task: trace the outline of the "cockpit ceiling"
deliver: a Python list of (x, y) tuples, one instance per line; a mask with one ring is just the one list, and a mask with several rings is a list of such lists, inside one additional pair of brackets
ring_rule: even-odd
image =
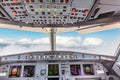
[[(107, 25), (95, 24), (79, 27), (73, 27), (67, 28), (65, 27), (61, 28), (63, 27), (59, 28), (54, 28), (56, 29), (56, 33), (71, 32), (77, 32), (81, 34), (85, 34), (95, 32), (97, 32), (110, 29), (120, 28), (120, 23), (118, 22), (110, 24)], [(32, 27), (24, 26), (20, 27), (19, 25), (5, 24), (1, 23), (0, 26), (0, 28), (4, 28), (16, 30), (22, 30), (26, 31), (37, 32), (50, 33), (50, 27), (46, 28), (47, 27), (43, 28), (37, 27)]]
[(80, 0), (75, 1), (77, 0), (1, 0), (1, 9), (2, 9), (9, 15), (11, 19), (15, 21), (29, 23), (33, 23), (34, 25), (51, 24), (67, 24), (76, 22), (80, 22), (85, 21), (85, 20), (90, 12), (90, 11), (92, 8), (95, 2), (95, 0), (86, 0), (88, 1)]
[[(0, 22), (2, 23), (2, 20), (5, 20), (10, 21), (9, 24), (16, 24), (20, 26), (24, 26), (26, 25), (32, 27), (61, 27), (80, 27), (84, 25), (86, 26), (87, 22), (92, 21), (91, 24), (95, 24), (96, 20), (102, 19), (105, 18), (109, 18), (109, 17), (118, 15), (120, 11), (120, 1), (118, 0), (114, 1), (110, 0), (0, 0), (0, 18), (1, 18)], [(98, 23), (100, 24), (105, 22), (103, 21), (102, 21)], [(111, 22), (110, 20), (109, 22)]]

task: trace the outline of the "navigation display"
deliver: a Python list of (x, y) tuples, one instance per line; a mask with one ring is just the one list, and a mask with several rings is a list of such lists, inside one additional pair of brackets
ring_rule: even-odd
[(34, 77), (35, 70), (35, 66), (24, 66), (23, 78), (24, 77)]
[(72, 76), (81, 75), (81, 68), (79, 64), (72, 64), (71, 66), (70, 64), (70, 68), (71, 74)]
[(83, 67), (84, 71), (84, 75), (94, 75), (94, 69), (93, 64), (84, 64)]
[(48, 78), (48, 80), (59, 80), (59, 78)]
[(45, 75), (46, 73), (46, 69), (42, 69), (41, 71), (41, 75)]
[(12, 78), (19, 77), (20, 77), (21, 70), (21, 66), (10, 66), (9, 75), (9, 77), (14, 77)]
[(57, 64), (49, 64), (48, 67), (48, 76), (59, 76), (59, 65)]

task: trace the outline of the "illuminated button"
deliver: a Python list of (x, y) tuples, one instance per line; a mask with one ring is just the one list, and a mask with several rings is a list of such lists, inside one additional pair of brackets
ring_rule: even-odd
[(84, 14), (88, 14), (89, 12), (89, 10), (84, 10)]
[(55, 10), (57, 7), (58, 6), (54, 6)]
[(69, 0), (65, 0), (66, 3), (69, 3)]
[(26, 0), (26, 2), (29, 2), (29, 0)]
[(13, 2), (17, 2), (19, 0), (13, 0)]
[(17, 12), (15, 11), (11, 12), (14, 14), (12, 15), (17, 15)]
[(47, 7), (48, 8), (50, 8), (49, 4)]
[(72, 10), (72, 13), (78, 12), (77, 11), (74, 7)]
[(58, 58), (61, 58), (61, 55), (58, 55)]

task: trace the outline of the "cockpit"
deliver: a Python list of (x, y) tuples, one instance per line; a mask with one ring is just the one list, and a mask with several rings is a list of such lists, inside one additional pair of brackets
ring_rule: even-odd
[(118, 0), (61, 0), (0, 0), (0, 80), (120, 80), (120, 23), (120, 1)]

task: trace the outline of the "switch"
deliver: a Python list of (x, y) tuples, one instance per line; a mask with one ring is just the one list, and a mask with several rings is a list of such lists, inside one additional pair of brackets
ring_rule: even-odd
[(84, 10), (84, 14), (88, 14), (89, 12), (89, 10)]
[(17, 12), (15, 11), (11, 12), (14, 14), (12, 15), (17, 15)]
[(66, 3), (69, 3), (69, 0), (65, 0)]
[(72, 10), (72, 13), (78, 12), (77, 11), (74, 7)]
[(29, 2), (29, 0), (26, 0), (26, 2)]
[(17, 2), (19, 0), (13, 0), (13, 2)]

